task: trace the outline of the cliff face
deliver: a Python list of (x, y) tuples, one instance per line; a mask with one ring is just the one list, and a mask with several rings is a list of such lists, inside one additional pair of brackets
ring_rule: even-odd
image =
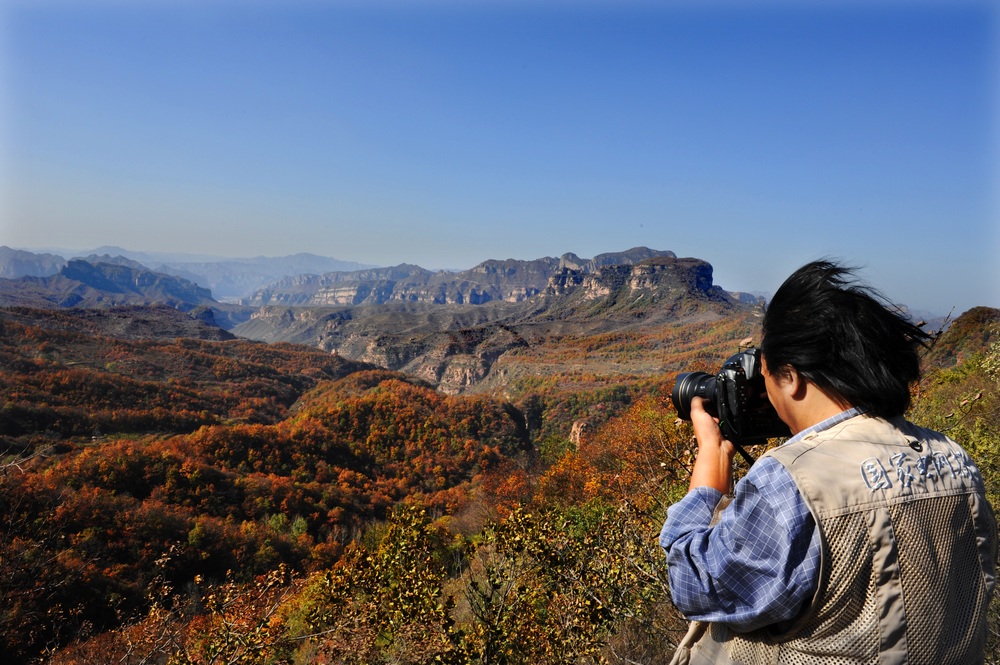
[(697, 259), (678, 259), (667, 255), (632, 265), (608, 264), (594, 268), (591, 272), (564, 267), (550, 278), (544, 293), (551, 296), (574, 296), (582, 301), (595, 302), (612, 299), (617, 303), (634, 302), (645, 297), (652, 301), (674, 300), (686, 296), (691, 296), (721, 300), (734, 300), (719, 287), (713, 286), (713, 270), (711, 264)]
[(723, 311), (750, 309), (712, 283), (712, 265), (697, 259), (679, 259), (668, 253), (635, 263), (609, 263), (607, 257), (586, 261), (570, 256), (533, 262), (489, 261), (461, 274), (435, 274), (428, 284), (399, 286), (405, 280), (379, 282), (380, 287), (340, 275), (329, 277), (326, 300), (327, 306), (295, 307), (270, 305), (258, 308), (251, 321), (233, 330), (242, 336), (269, 341), (288, 341), (314, 345), (337, 355), (414, 375), (449, 393), (463, 392), (481, 385), (503, 385), (510, 360), (552, 340), (670, 325), (680, 316), (714, 316)]
[(602, 254), (592, 259), (583, 259), (570, 252), (557, 259), (549, 257), (529, 261), (513, 260), (487, 260), (464, 272), (433, 272), (405, 264), (389, 268), (299, 276), (278, 281), (242, 302), (246, 305), (341, 306), (397, 302), (478, 305), (498, 301), (512, 303), (523, 302), (541, 293), (547, 288), (552, 277), (565, 270), (591, 274), (610, 266), (630, 265), (658, 258), (676, 258), (672, 252), (638, 248), (623, 252)]

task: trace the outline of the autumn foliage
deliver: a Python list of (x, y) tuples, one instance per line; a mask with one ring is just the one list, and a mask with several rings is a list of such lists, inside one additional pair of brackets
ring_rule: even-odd
[[(669, 504), (684, 493), (694, 451), (690, 425), (677, 421), (668, 397), (672, 376), (617, 376), (524, 377), (504, 395), (446, 396), (413, 379), (302, 347), (233, 341), (122, 340), (60, 326), (58, 317), (30, 326), (21, 317), (0, 319), (0, 576), (0, 655), (4, 662), (99, 663), (634, 663), (662, 662), (687, 626), (670, 604), (665, 563), (655, 539)], [(994, 498), (999, 498), (1000, 360), (993, 320), (976, 311), (976, 320), (955, 322), (960, 339), (946, 337), (915, 397), (912, 418), (955, 435), (979, 458)], [(710, 370), (746, 333), (745, 322), (721, 325), (711, 358), (697, 345), (696, 329), (678, 325), (673, 362)], [(582, 352), (606, 360), (616, 353), (666, 352), (671, 337), (660, 339), (628, 337), (573, 342)]]

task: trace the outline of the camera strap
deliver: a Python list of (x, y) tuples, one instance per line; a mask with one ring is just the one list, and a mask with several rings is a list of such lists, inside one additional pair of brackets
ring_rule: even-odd
[(735, 449), (740, 455), (747, 464), (748, 466), (752, 466), (755, 462), (754, 458), (746, 452), (746, 451), (739, 443), (731, 442)]

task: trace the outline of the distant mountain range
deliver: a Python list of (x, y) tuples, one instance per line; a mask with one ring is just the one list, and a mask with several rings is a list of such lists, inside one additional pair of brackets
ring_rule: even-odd
[(104, 307), (133, 304), (163, 304), (186, 311), (198, 306), (217, 304), (209, 290), (187, 280), (151, 271), (143, 266), (122, 257), (100, 258), (93, 260), (73, 259), (67, 262), (54, 274), (47, 276), (24, 276), (13, 279), (0, 279), (0, 304), (7, 304), (50, 307)]
[(571, 253), (533, 260), (487, 260), (464, 272), (432, 271), (413, 265), (376, 267), (307, 254), (274, 258), (220, 259), (135, 252), (115, 247), (100, 247), (91, 254), (67, 259), (53, 253), (37, 253), (0, 246), (0, 304), (29, 304), (33, 301), (42, 306), (69, 306), (92, 307), (132, 304), (165, 303), (183, 310), (205, 305), (235, 304), (252, 308), (273, 305), (308, 307), (371, 304), (384, 304), (391, 301), (478, 305), (494, 301), (521, 302), (549, 289), (561, 289), (611, 266), (629, 266), (657, 258), (677, 258), (673, 252), (640, 247), (585, 259)]
[(550, 280), (558, 274), (588, 275), (610, 266), (628, 266), (659, 257), (676, 258), (675, 253), (639, 247), (623, 252), (602, 254), (592, 259), (583, 259), (569, 252), (558, 258), (547, 257), (530, 261), (512, 260), (487, 260), (468, 270), (460, 272), (434, 272), (412, 265), (347, 272), (333, 272), (322, 275), (299, 275), (279, 280), (241, 302), (253, 306), (277, 305), (314, 306), (381, 304), (393, 301), (478, 305), (493, 301), (520, 302), (537, 295), (550, 286)]
[[(197, 336), (211, 335), (204, 326), (252, 340), (305, 344), (351, 359), (406, 372), (449, 392), (502, 387), (519, 369), (517, 358), (530, 358), (535, 349), (570, 344), (567, 357), (577, 355), (576, 344), (599, 351), (601, 343), (580, 341), (608, 336), (608, 340), (656, 338), (667, 327), (694, 322), (700, 326), (724, 319), (740, 319), (751, 330), (765, 300), (761, 295), (728, 292), (713, 283), (713, 266), (697, 258), (678, 258), (674, 252), (640, 247), (583, 258), (571, 253), (532, 260), (488, 260), (462, 272), (430, 271), (418, 266), (370, 267), (307, 254), (271, 259), (177, 260), (184, 257), (144, 254), (107, 247), (79, 259), (0, 247), (0, 307), (113, 311), (114, 315), (88, 318), (88, 325), (106, 328), (110, 336), (151, 335), (161, 326), (166, 336), (188, 328), (165, 314), (165, 306), (198, 322)], [(656, 358), (637, 353), (628, 371), (660, 372)], [(594, 353), (580, 355), (580, 373), (594, 366)], [(125, 325), (130, 308), (137, 308), (143, 325)], [(611, 373), (627, 369), (616, 362), (601, 369)], [(210, 284), (228, 294), (224, 303)]]
[[(302, 302), (321, 303), (336, 288), (337, 299), (326, 305), (268, 304), (256, 308), (250, 319), (231, 330), (239, 336), (273, 342), (283, 341), (316, 346), (346, 358), (404, 372), (450, 393), (497, 390), (528, 373), (545, 373), (548, 365), (563, 371), (633, 372), (654, 375), (662, 371), (663, 345), (648, 340), (675, 326), (688, 324), (703, 329), (725, 318), (751, 321), (760, 308), (760, 300), (746, 301), (712, 284), (712, 266), (700, 259), (678, 258), (672, 253), (639, 248), (576, 262), (569, 257), (531, 261), (488, 261), (468, 271), (451, 275), (403, 268), (398, 275), (372, 270), (338, 281), (328, 276), (322, 289), (310, 279), (298, 295)], [(642, 339), (657, 352), (630, 354), (628, 362), (602, 360), (603, 349)], [(556, 366), (542, 349), (566, 349)]]
[[(202, 283), (167, 271), (189, 273), (168, 267), (150, 268), (131, 256), (106, 252), (63, 262), (58, 256), (0, 248), (0, 292), (0, 306), (117, 310), (115, 317), (90, 319), (90, 325), (108, 325), (110, 335), (131, 335), (137, 328), (119, 325), (122, 307), (169, 306), (205, 324), (216, 325), (238, 336), (268, 342), (292, 342), (317, 347), (339, 355), (418, 376), (447, 391), (458, 392), (498, 376), (493, 367), (502, 355), (559, 339), (646, 329), (693, 317), (704, 321), (739, 312), (747, 315), (763, 301), (759, 297), (728, 293), (712, 283), (712, 266), (699, 259), (679, 258), (672, 252), (640, 247), (584, 259), (572, 253), (528, 261), (490, 259), (464, 272), (431, 271), (413, 265), (308, 273), (299, 271), (324, 266), (325, 258), (308, 256), (198, 264)], [(291, 271), (234, 303), (220, 303), (203, 283), (205, 275), (256, 266), (246, 272), (230, 272), (230, 283), (253, 283), (263, 264), (271, 271)], [(656, 365), (639, 356), (637, 363)]]
[(55, 275), (71, 260), (77, 258), (93, 263), (123, 263), (127, 260), (150, 271), (182, 278), (210, 290), (213, 298), (219, 302), (235, 302), (250, 295), (275, 281), (289, 276), (303, 274), (322, 274), (334, 271), (350, 271), (375, 267), (371, 265), (302, 253), (284, 257), (222, 258), (177, 254), (138, 252), (112, 246), (101, 247), (84, 254), (67, 254), (68, 258), (52, 253), (37, 253), (0, 246), (0, 278), (14, 279), (27, 276), (46, 277)]

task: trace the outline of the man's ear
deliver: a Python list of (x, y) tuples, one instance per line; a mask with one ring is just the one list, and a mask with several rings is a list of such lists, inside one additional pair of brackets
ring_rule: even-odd
[(780, 390), (789, 397), (797, 400), (804, 397), (806, 387), (804, 379), (792, 365), (783, 365), (775, 375), (776, 382)]

